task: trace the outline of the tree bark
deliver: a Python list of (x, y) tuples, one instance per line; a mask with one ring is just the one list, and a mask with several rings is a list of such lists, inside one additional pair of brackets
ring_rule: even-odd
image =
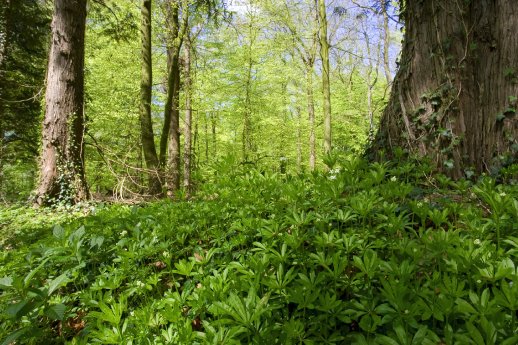
[(327, 20), (325, 0), (317, 0), (319, 3), (320, 36), (320, 52), (322, 63), (322, 79), (323, 95), (324, 99), (323, 103), (324, 123), (324, 154), (330, 154), (332, 147), (331, 113), (330, 79), (329, 49), (329, 44), (327, 30)]
[(518, 93), (518, 19), (518, 10), (515, 0), (485, 0), (471, 1), (431, 0), (427, 1), (407, 1), (404, 16), (406, 28), (400, 67), (393, 84), (391, 97), (382, 117), (381, 126), (374, 143), (369, 152), (373, 156), (381, 157), (379, 150), (386, 150), (389, 158), (394, 154), (396, 147), (401, 147), (419, 155), (429, 157), (443, 171), (456, 178), (463, 177), (467, 170), (478, 172), (494, 172), (517, 159), (518, 135), (518, 124), (516, 112)]
[(43, 133), (40, 179), (36, 194), (36, 203), (40, 205), (53, 203), (57, 201), (76, 202), (87, 199), (89, 195), (84, 173), (84, 116), (83, 112), (84, 94), (84, 46), (86, 19), (86, 0), (55, 0), (52, 27), (52, 41), (50, 50), (47, 77), (46, 100), (46, 110), (42, 129)]
[(185, 39), (185, 72), (184, 70), (185, 83), (184, 88), (186, 105), (185, 116), (184, 139), (184, 180), (183, 182), (187, 198), (189, 198), (191, 193), (191, 166), (192, 136), (191, 138), (192, 130), (191, 128), (192, 124), (192, 108), (191, 103), (192, 91), (191, 68), (191, 41), (188, 33)]
[(310, 171), (314, 171), (316, 162), (316, 150), (315, 127), (315, 110), (313, 90), (313, 66), (307, 66), (306, 75), (307, 81), (307, 85), (306, 89), (307, 93), (307, 105), (309, 121), (309, 127), (310, 131), (309, 138), (309, 147), (310, 151), (309, 158), (309, 163)]
[[(180, 139), (179, 116), (180, 63), (179, 55), (188, 23), (188, 2), (184, 0), (172, 3), (168, 1), (166, 3), (166, 13), (169, 33), (168, 34), (168, 56), (170, 60), (170, 67), (168, 72), (167, 93), (164, 114), (164, 122), (162, 134), (160, 142), (160, 162), (164, 169), (166, 189), (168, 197), (173, 198), (180, 187)], [(182, 21), (180, 22), (180, 6), (182, 6)], [(167, 161), (166, 158), (166, 150), (167, 152)]]
[(141, 10), (142, 21), (141, 24), (141, 39), (142, 61), (140, 95), (140, 115), (141, 137), (142, 147), (149, 177), (149, 191), (154, 195), (161, 193), (161, 184), (158, 172), (159, 166), (159, 162), (155, 145), (154, 136), (151, 113), (152, 89), (152, 61), (151, 14), (152, 0), (143, 0)]
[(381, 11), (383, 18), (383, 59), (384, 71), (387, 84), (388, 86), (392, 82), (392, 78), (390, 68), (389, 58), (390, 40), (390, 34), (389, 19), (387, 11), (388, 4), (387, 0), (380, 0)]

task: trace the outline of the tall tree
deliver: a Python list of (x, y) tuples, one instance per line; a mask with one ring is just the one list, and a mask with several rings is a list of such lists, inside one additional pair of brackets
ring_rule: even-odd
[(388, 86), (392, 81), (392, 77), (390, 69), (389, 55), (390, 43), (390, 31), (388, 10), (389, 6), (389, 0), (379, 0), (380, 4), (380, 10), (382, 15), (383, 23), (383, 28), (382, 32), (383, 38), (383, 62), (385, 77)]
[(185, 109), (184, 132), (184, 179), (183, 183), (187, 197), (189, 197), (191, 192), (191, 173), (192, 141), (192, 90), (191, 67), (191, 50), (192, 50), (190, 33), (188, 31), (185, 38), (185, 42), (184, 53), (185, 51), (184, 60), (185, 66), (184, 70), (185, 80), (184, 88), (185, 98)]
[(84, 96), (84, 59), (86, 15), (86, 0), (55, 0), (52, 24), (52, 39), (49, 56), (47, 76), (46, 101), (46, 108), (42, 131), (43, 137), (42, 145), (40, 179), (36, 194), (36, 203), (41, 205), (51, 203), (57, 200), (72, 202), (77, 202), (88, 198), (88, 190), (85, 178), (84, 165), (84, 118), (83, 114)]
[(322, 80), (323, 94), (324, 132), (324, 153), (328, 154), (331, 152), (332, 144), (331, 115), (331, 104), (330, 81), (329, 45), (328, 35), (327, 30), (328, 26), (325, 0), (317, 0), (318, 4), (320, 28), (320, 34), (319, 38), (320, 44), (320, 52), (322, 63)]
[[(188, 0), (174, 1), (166, 1), (165, 6), (168, 37), (168, 52), (169, 66), (167, 84), (167, 92), (164, 113), (164, 122), (160, 145), (160, 161), (165, 171), (165, 180), (168, 197), (173, 197), (180, 187), (180, 139), (179, 116), (180, 67), (180, 52), (188, 25), (189, 15)], [(166, 150), (167, 152), (167, 161), (166, 158)]]
[(152, 51), (151, 53), (152, 43), (151, 14), (152, 4), (152, 0), (143, 0), (141, 10), (141, 34), (142, 64), (140, 94), (140, 119), (142, 147), (146, 164), (149, 174), (149, 189), (152, 194), (158, 194), (161, 190), (161, 182), (158, 174), (159, 162), (155, 145), (153, 128), (151, 114), (152, 88)]
[(491, 171), (517, 160), (518, 147), (518, 124), (516, 112), (518, 93), (518, 35), (518, 19), (515, 0), (437, 1), (405, 1), (403, 15), (406, 29), (399, 70), (394, 80), (391, 97), (382, 117), (381, 126), (370, 152), (375, 156), (383, 148), (391, 157), (396, 147), (403, 147), (412, 152), (432, 159), (440, 169), (455, 177), (462, 177), (467, 169), (482, 172)]
[[(315, 105), (313, 89), (313, 85), (314, 67), (316, 58), (319, 27), (318, 23), (319, 17), (317, 4), (315, 1), (315, 6), (309, 6), (309, 10), (303, 11), (303, 16), (311, 18), (306, 28), (309, 27), (309, 39), (304, 39), (305, 35), (301, 32), (301, 28), (296, 27), (300, 18), (294, 19), (289, 5), (289, 1), (285, 0), (285, 11), (276, 15), (282, 18), (281, 24), (287, 28), (295, 44), (295, 49), (303, 63), (304, 66), (307, 107), (309, 126), (310, 131), (309, 136), (309, 166), (311, 171), (315, 170), (316, 158), (315, 111)], [(274, 8), (277, 6), (271, 6)]]

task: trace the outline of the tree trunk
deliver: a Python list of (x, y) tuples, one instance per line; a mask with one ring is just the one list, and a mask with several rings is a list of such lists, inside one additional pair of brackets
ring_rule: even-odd
[(324, 124), (324, 153), (328, 155), (331, 151), (332, 145), (331, 118), (331, 107), (330, 84), (330, 75), (329, 52), (329, 44), (327, 30), (327, 21), (325, 0), (318, 0), (319, 2), (320, 37), (320, 53), (322, 61), (322, 80), (324, 103), (323, 101)]
[[(4, 80), (5, 69), (4, 62), (7, 51), (7, 47), (9, 42), (8, 25), (9, 14), (10, 0), (7, 0), (0, 5), (0, 81)], [(4, 89), (2, 83), (0, 85), (0, 198), (2, 197), (3, 185), (3, 176), (4, 154), (3, 155), (4, 147), (4, 125), (3, 121), (4, 117)]]
[(58, 201), (77, 202), (88, 198), (88, 188), (85, 180), (84, 165), (84, 116), (83, 112), (84, 92), (84, 46), (86, 19), (86, 0), (55, 0), (52, 27), (52, 43), (50, 49), (47, 77), (46, 100), (46, 111), (42, 129), (43, 133), (40, 179), (36, 194), (36, 203), (40, 205), (47, 204)]
[(295, 112), (296, 110), (297, 118), (297, 170), (300, 174), (302, 171), (302, 133), (301, 114), (301, 110), (299, 106), (297, 106)]
[(185, 40), (185, 84), (184, 88), (186, 104), (185, 118), (184, 137), (184, 186), (187, 197), (190, 197), (191, 189), (191, 164), (192, 136), (191, 138), (192, 131), (191, 127), (192, 123), (192, 117), (191, 98), (192, 94), (191, 67), (191, 41), (188, 33)]
[(8, 22), (9, 16), (10, 0), (4, 0), (3, 4), (0, 5), (0, 63), (0, 78), (2, 78), (3, 70), (3, 62), (6, 55), (8, 40), (9, 42), (8, 33), (8, 26), (9, 28)]
[(390, 70), (389, 56), (390, 42), (390, 34), (389, 19), (387, 11), (388, 4), (387, 0), (380, 0), (380, 5), (383, 18), (383, 62), (386, 81), (388, 86), (392, 82), (392, 78)]
[(141, 9), (142, 21), (141, 25), (142, 53), (141, 87), (140, 112), (141, 140), (144, 157), (149, 176), (149, 189), (151, 193), (155, 195), (160, 193), (161, 189), (161, 182), (158, 174), (159, 162), (155, 145), (151, 114), (152, 89), (152, 56), (151, 49), (152, 45), (151, 30), (151, 0), (143, 0)]
[(249, 155), (253, 150), (252, 127), (252, 120), (251, 97), (252, 69), (253, 67), (252, 56), (252, 48), (250, 43), (249, 54), (247, 68), (247, 76), (245, 90), (245, 103), (243, 129), (242, 137), (243, 153), (243, 161), (248, 163), (249, 159)]
[(211, 121), (212, 141), (212, 147), (213, 145), (212, 152), (212, 156), (214, 160), (216, 159), (217, 155), (217, 137), (216, 126), (217, 122), (216, 121), (218, 117), (218, 111), (211, 113)]
[(179, 116), (179, 100), (180, 78), (180, 69), (179, 56), (177, 52), (174, 52), (172, 59), (171, 69), (169, 73), (168, 84), (168, 91), (165, 108), (165, 114), (164, 118), (169, 118), (169, 136), (167, 150), (167, 161), (165, 170), (167, 195), (172, 198), (180, 187), (180, 139)]
[(309, 147), (310, 151), (309, 158), (309, 163), (310, 171), (314, 171), (316, 162), (316, 154), (315, 123), (315, 108), (313, 90), (313, 66), (307, 66), (306, 74), (307, 82), (307, 102), (310, 132), (309, 137)]
[(456, 178), (462, 177), (468, 170), (478, 172), (493, 172), (517, 159), (518, 123), (516, 113), (518, 90), (518, 10), (515, 0), (443, 1), (407, 1), (404, 16), (406, 28), (400, 68), (394, 81), (391, 97), (383, 115), (381, 127), (369, 154), (380, 157), (379, 150), (385, 149), (390, 159), (396, 147), (403, 147), (414, 153), (431, 158), (439, 169)]
[[(164, 123), (160, 143), (160, 162), (164, 170), (166, 188), (168, 197), (173, 198), (180, 187), (180, 139), (179, 116), (180, 63), (179, 55), (188, 23), (188, 5), (186, 0), (173, 2), (166, 1), (166, 12), (168, 31), (168, 57), (170, 60), (170, 65), (168, 73), (167, 92), (164, 113)], [(182, 22), (180, 25), (179, 6), (182, 6)], [(166, 149), (167, 151), (167, 161), (166, 158)]]

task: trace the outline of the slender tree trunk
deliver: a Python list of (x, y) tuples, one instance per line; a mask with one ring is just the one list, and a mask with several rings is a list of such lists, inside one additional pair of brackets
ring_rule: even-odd
[(518, 93), (518, 11), (515, 0), (443, 1), (407, 1), (404, 17), (406, 28), (400, 68), (394, 80), (391, 97), (382, 117), (381, 126), (369, 154), (380, 157), (379, 150), (385, 150), (388, 157), (392, 156), (396, 147), (403, 147), (414, 153), (431, 158), (439, 169), (456, 178), (462, 177), (467, 170), (478, 172), (493, 172), (506, 165), (517, 161), (518, 125), (516, 112)]
[[(376, 63), (374, 66), (373, 61), (374, 57), (372, 56), (371, 45), (369, 34), (365, 29), (363, 33), (365, 43), (367, 52), (367, 56), (369, 61), (366, 73), (367, 95), (367, 115), (369, 123), (369, 139), (373, 140), (374, 132), (374, 120), (373, 97), (373, 89), (377, 82), (378, 76), (381, 46), (381, 42), (378, 43), (378, 47), (376, 55)], [(374, 72), (374, 78), (372, 77)]]
[(389, 58), (390, 40), (390, 32), (389, 19), (388, 15), (387, 10), (388, 5), (387, 0), (380, 0), (380, 4), (383, 18), (383, 59), (384, 71), (387, 84), (388, 86), (392, 82), (392, 78), (390, 68)]
[(7, 53), (9, 40), (9, 23), (8, 25), (9, 16), (10, 0), (7, 0), (0, 5), (0, 74), (0, 199), (2, 196), (3, 184), (4, 146), (4, 124), (3, 122), (5, 109), (4, 108), (4, 103), (1, 99), (5, 99), (4, 94), (4, 86), (2, 82), (4, 80), (5, 70), (4, 62)]
[(245, 90), (245, 107), (244, 112), (243, 135), (243, 161), (247, 162), (249, 159), (249, 154), (253, 151), (252, 130), (252, 123), (251, 100), (251, 84), (252, 82), (251, 77), (253, 64), (251, 54), (251, 48), (250, 46), (249, 59), (247, 69), (247, 76)]
[[(173, 198), (180, 187), (180, 139), (179, 116), (180, 63), (179, 55), (188, 23), (188, 11), (187, 0), (172, 3), (166, 2), (166, 13), (169, 32), (168, 46), (170, 47), (168, 52), (170, 60), (170, 67), (168, 72), (167, 93), (164, 112), (164, 124), (160, 144), (160, 160), (161, 164), (164, 168), (165, 182), (168, 197)], [(179, 6), (182, 6), (182, 22), (180, 26), (179, 11)], [(166, 158), (166, 149), (167, 151), (167, 161)]]
[(205, 147), (205, 152), (206, 162), (208, 165), (209, 161), (209, 139), (208, 126), (209, 116), (212, 116), (208, 113), (205, 114), (204, 129)]
[(296, 110), (297, 118), (297, 169), (299, 173), (302, 171), (302, 132), (301, 115), (301, 111), (300, 107), (297, 106)]
[(142, 54), (141, 87), (140, 112), (141, 140), (146, 166), (149, 171), (149, 189), (152, 194), (159, 194), (161, 190), (161, 185), (158, 172), (159, 166), (159, 162), (155, 145), (153, 128), (151, 115), (152, 87), (152, 56), (151, 49), (152, 45), (151, 30), (151, 14), (152, 0), (143, 0), (142, 4), (141, 13), (142, 17), (141, 30), (142, 46), (141, 44)]
[(3, 4), (0, 5), (0, 12), (1, 10), (0, 17), (0, 78), (3, 77), (3, 62), (6, 55), (7, 47), (9, 41), (8, 34), (9, 23), (8, 25), (9, 17), (9, 11), (11, 4), (11, 0), (4, 0)]
[(319, 3), (320, 36), (320, 53), (322, 61), (322, 81), (324, 102), (323, 106), (324, 120), (324, 154), (330, 154), (332, 147), (331, 115), (330, 75), (329, 52), (329, 44), (327, 30), (327, 20), (325, 0), (317, 0)]
[(307, 94), (307, 105), (309, 121), (309, 128), (310, 132), (309, 137), (309, 163), (310, 171), (314, 171), (316, 162), (316, 149), (315, 126), (315, 108), (313, 90), (313, 66), (307, 66), (306, 71), (307, 84), (306, 88)]
[(217, 112), (213, 112), (211, 115), (211, 121), (212, 141), (212, 147), (213, 145), (212, 152), (212, 157), (215, 159), (217, 156), (217, 137), (216, 126), (217, 122), (216, 121), (218, 117), (218, 113)]
[(166, 184), (167, 194), (169, 197), (173, 197), (180, 187), (180, 139), (179, 116), (179, 106), (180, 72), (179, 55), (175, 54), (172, 60), (171, 69), (169, 77), (168, 88), (169, 89), (166, 104), (166, 112), (170, 114), (163, 118), (170, 118), (168, 147), (167, 150), (168, 154), (165, 172), (166, 178)]
[(191, 70), (191, 41), (188, 33), (185, 40), (185, 84), (184, 88), (186, 104), (184, 135), (184, 180), (183, 182), (187, 198), (190, 197), (191, 189), (191, 164), (192, 136), (191, 138), (192, 131), (191, 127), (192, 123), (192, 114), (191, 99), (192, 93)]
[(55, 0), (52, 27), (52, 42), (50, 50), (47, 77), (46, 102), (46, 110), (43, 125), (43, 139), (42, 146), (40, 179), (36, 194), (36, 203), (40, 205), (47, 204), (57, 201), (77, 202), (88, 198), (88, 190), (85, 178), (84, 165), (84, 144), (83, 140), (84, 126), (83, 104), (84, 100), (84, 46), (86, 19), (86, 0)]

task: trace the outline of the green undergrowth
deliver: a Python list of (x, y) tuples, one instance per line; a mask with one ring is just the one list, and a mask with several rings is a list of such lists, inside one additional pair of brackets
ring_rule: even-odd
[(178, 202), (165, 201), (139, 206), (97, 205), (89, 215), (72, 221), (68, 218), (49, 219), (65, 225), (49, 226), (50, 221), (35, 217), (25, 225), (32, 211), (8, 209), (2, 214), (9, 222), (10, 235), (3, 235), (0, 276), (0, 342), (22, 344), (369, 344), (404, 345), (438, 344), (518, 345), (518, 275), (515, 263), (518, 255), (518, 188), (514, 185), (498, 185), (487, 177), (474, 184), (468, 181), (454, 182), (443, 176), (430, 177), (426, 168), (412, 163), (369, 164), (353, 159), (324, 174), (292, 176), (238, 170), (206, 183), (193, 200)]

